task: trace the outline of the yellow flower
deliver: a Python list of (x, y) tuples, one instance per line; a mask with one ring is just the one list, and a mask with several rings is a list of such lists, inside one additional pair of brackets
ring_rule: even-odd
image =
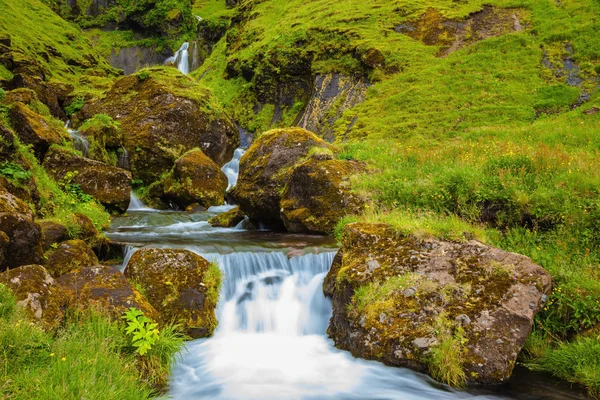
[(62, 361), (66, 361), (66, 357), (62, 357), (61, 359)]
[(54, 353), (50, 353), (50, 357), (54, 357), (56, 355)]

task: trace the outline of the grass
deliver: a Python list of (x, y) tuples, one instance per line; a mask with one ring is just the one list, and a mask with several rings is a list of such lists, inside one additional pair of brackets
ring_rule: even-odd
[(16, 399), (42, 398), (47, 399), (129, 399), (136, 400), (153, 398), (156, 394), (155, 383), (164, 384), (174, 355), (182, 345), (182, 338), (175, 327), (167, 327), (161, 333), (160, 339), (146, 357), (136, 357), (122, 328), (117, 322), (112, 322), (102, 314), (93, 311), (70, 315), (63, 327), (53, 334), (44, 332), (37, 324), (29, 320), (23, 310), (16, 306), (14, 297), (5, 286), (0, 285), (0, 376), (3, 383), (0, 387), (0, 395), (7, 398)]

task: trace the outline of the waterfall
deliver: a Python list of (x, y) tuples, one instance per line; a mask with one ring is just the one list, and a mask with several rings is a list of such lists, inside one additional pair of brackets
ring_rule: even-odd
[(85, 158), (89, 157), (89, 143), (88, 139), (81, 135), (78, 131), (71, 129), (67, 129), (67, 131), (71, 137), (73, 141), (73, 145), (75, 149), (80, 151)]
[(189, 63), (189, 52), (188, 54), (189, 42), (184, 42), (180, 48), (175, 52), (174, 56), (170, 57), (165, 60), (165, 64), (172, 63), (176, 65), (179, 70), (184, 74), (188, 74), (190, 72)]
[(191, 71), (189, 72), (196, 70), (199, 66), (199, 60), (198, 47), (198, 43), (199, 42), (195, 41), (193, 43), (193, 48), (191, 64)]
[(121, 147), (121, 152), (119, 152), (118, 157), (118, 167), (123, 169), (130, 170), (130, 164), (129, 155), (125, 147)]
[(130, 196), (130, 202), (129, 206), (127, 210), (128, 212), (133, 211), (158, 211), (148, 207), (137, 197), (133, 191), (131, 191)]
[(229, 190), (236, 185), (239, 174), (239, 168), (240, 160), (246, 151), (245, 149), (239, 148), (235, 150), (233, 158), (220, 169), (224, 172), (228, 179), (228, 185), (227, 190)]
[(132, 256), (138, 249), (135, 247), (128, 245), (126, 245), (123, 250), (123, 261), (119, 269), (122, 273), (124, 271), (129, 261)]

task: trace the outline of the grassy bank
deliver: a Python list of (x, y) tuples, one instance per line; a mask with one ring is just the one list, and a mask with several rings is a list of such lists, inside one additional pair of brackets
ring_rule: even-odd
[(169, 327), (160, 333), (160, 338), (145, 356), (137, 355), (129, 337), (125, 334), (122, 323), (112, 322), (101, 314), (93, 312), (70, 315), (57, 332), (47, 333), (29, 319), (25, 312), (17, 305), (13, 296), (5, 286), (0, 285), (0, 396), (12, 399), (119, 399), (141, 400), (153, 398), (157, 393), (157, 386), (163, 387), (170, 369), (172, 357), (182, 344), (182, 337)]

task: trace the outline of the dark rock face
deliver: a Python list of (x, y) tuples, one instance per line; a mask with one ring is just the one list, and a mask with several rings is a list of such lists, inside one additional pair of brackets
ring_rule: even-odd
[(83, 240), (70, 240), (60, 243), (57, 248), (48, 252), (46, 266), (47, 271), (55, 278), (77, 269), (87, 267), (98, 265), (99, 261), (96, 255), (88, 245)]
[(220, 167), (230, 160), (239, 143), (239, 134), (232, 122), (224, 113), (212, 110), (209, 92), (197, 84), (187, 76), (180, 75), (178, 71), (157, 68), (146, 70), (148, 77), (129, 76), (118, 80), (104, 98), (84, 106), (78, 117), (81, 121), (90, 118), (97, 114), (106, 114), (119, 121), (125, 136), (125, 146), (130, 156), (131, 171), (136, 179), (141, 179), (147, 184), (157, 181), (163, 173), (170, 170), (176, 160), (191, 149), (199, 148)]
[(362, 102), (365, 98), (369, 83), (364, 77), (358, 77), (346, 76), (339, 74), (325, 74), (315, 76), (313, 92), (308, 104), (298, 122), (297, 125), (310, 131), (318, 133), (329, 141), (333, 141), (332, 127), (336, 120), (339, 119), (344, 111)]
[(79, 156), (67, 150), (59, 148), (52, 148), (45, 157), (43, 165), (46, 170), (55, 180), (60, 181), (70, 172), (73, 174), (72, 183), (79, 184), (82, 191), (87, 194), (91, 195), (108, 208), (122, 212), (127, 210), (130, 198), (131, 186), (131, 173), (125, 170)]
[(58, 223), (51, 221), (38, 221), (42, 232), (42, 246), (44, 251), (49, 250), (53, 244), (57, 244), (69, 239), (68, 231), (66, 227)]
[(482, 10), (471, 14), (464, 20), (450, 20), (444, 17), (438, 10), (430, 8), (416, 21), (403, 23), (395, 28), (396, 32), (405, 34), (428, 45), (442, 47), (438, 55), (443, 57), (453, 52), (476, 42), (492, 37), (500, 36), (508, 33), (521, 31), (523, 28), (520, 22), (524, 12), (520, 9), (498, 8), (486, 5)]
[(309, 160), (294, 169), (286, 185), (281, 197), (280, 208), (283, 221), (286, 228), (289, 232), (307, 232), (327, 234), (332, 232), (338, 220), (348, 214), (358, 214), (363, 209), (364, 201), (350, 192), (350, 176), (364, 171), (364, 165), (355, 161), (334, 160), (331, 155), (312, 156)]
[(177, 320), (182, 322), (192, 337), (206, 337), (211, 335), (216, 327), (217, 321), (214, 311), (217, 303), (221, 277), (218, 267), (214, 266), (201, 257), (187, 250), (145, 248), (135, 252), (131, 258), (125, 270), (125, 274), (129, 279), (138, 283), (146, 290), (149, 302), (162, 314), (164, 321)]
[(250, 218), (281, 225), (280, 208), (281, 193), (288, 179), (293, 167), (301, 160), (306, 157), (313, 147), (317, 147), (332, 150), (333, 148), (314, 134), (303, 129), (297, 128), (289, 128), (285, 129), (276, 129), (262, 134), (251, 146), (240, 160), (240, 171), (237, 184), (231, 194), (243, 212), (247, 214)]
[(207, 208), (214, 205), (220, 205), (224, 203), (224, 197), (228, 182), (226, 176), (215, 163), (200, 150), (194, 150), (187, 153), (176, 161), (172, 170), (169, 174), (163, 181), (163, 186), (165, 201), (170, 201), (183, 209), (194, 203)]
[(9, 111), (9, 117), (15, 132), (23, 144), (32, 145), (35, 155), (41, 161), (51, 145), (61, 143), (65, 133), (62, 132), (57, 128), (48, 124), (42, 116), (32, 111), (21, 103), (15, 103)]
[(458, 354), (462, 379), (471, 384), (494, 384), (506, 381), (510, 376), (518, 354), (531, 329), (534, 317), (543, 305), (551, 289), (551, 279), (548, 273), (525, 256), (507, 252), (472, 241), (465, 243), (446, 242), (432, 239), (424, 240), (395, 233), (390, 226), (383, 224), (354, 223), (345, 226), (341, 247), (324, 282), (324, 292), (333, 300), (333, 312), (328, 331), (337, 347), (351, 351), (357, 357), (379, 360), (389, 365), (406, 367), (427, 372), (440, 379), (440, 365), (433, 363), (430, 356), (449, 347)]
[(131, 307), (141, 310), (145, 315), (154, 320), (159, 318), (158, 313), (147, 301), (140, 292), (132, 286), (121, 272), (111, 267), (98, 265), (90, 267), (85, 267), (64, 275), (56, 280), (56, 284), (68, 295), (69, 307), (84, 309), (90, 307), (95, 307), (107, 312), (117, 320)]
[(56, 328), (62, 321), (66, 307), (66, 301), (64, 292), (56, 285), (53, 279), (41, 265), (25, 265), (5, 272), (0, 275), (0, 282), (10, 288), (15, 296), (19, 305), (25, 308), (34, 319), (41, 321), (46, 328)]
[(162, 53), (157, 53), (156, 47), (144, 47), (134, 46), (132, 47), (126, 47), (118, 49), (118, 54), (113, 48), (109, 61), (114, 68), (122, 69), (126, 75), (132, 74), (142, 68), (157, 65), (161, 65), (172, 53), (164, 50)]
[(0, 266), (0, 271), (9, 268), (14, 268), (22, 265), (33, 264), (40, 264), (42, 260), (42, 256), (41, 235), (40, 228), (34, 221), (32, 210), (22, 201), (18, 198), (10, 193), (5, 191), (0, 191), (0, 231), (4, 232), (10, 241), (5, 246), (4, 257), (4, 261)]

